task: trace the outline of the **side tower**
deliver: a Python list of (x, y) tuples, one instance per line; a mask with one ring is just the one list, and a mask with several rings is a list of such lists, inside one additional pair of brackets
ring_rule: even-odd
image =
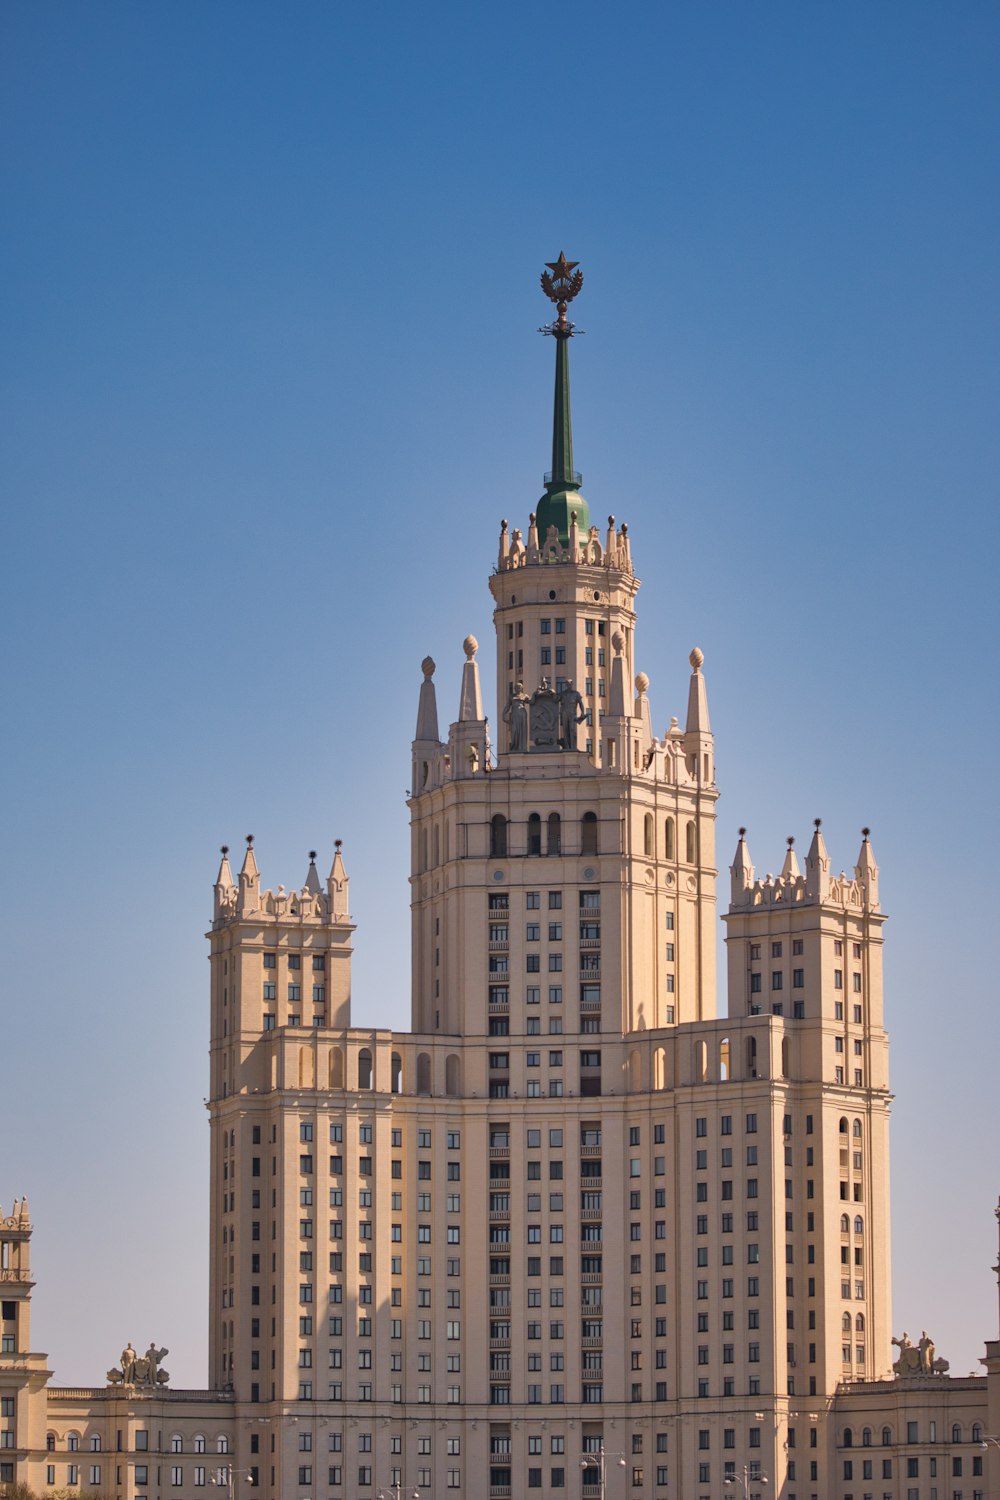
[[(543, 289), (558, 304), (558, 319), (542, 330), (556, 341), (552, 468), (525, 534), (502, 521), (497, 566), (489, 582), (495, 603), (499, 759), (493, 761), (473, 637), (466, 640), (458, 716), (443, 742), (438, 733), (432, 659), (426, 659), (413, 750), (411, 869), (414, 1030), (476, 1038), (546, 1034), (625, 1035), (715, 1015), (715, 767), (701, 652), (694, 650), (686, 727), (673, 720), (661, 740), (653, 734), (647, 675), (634, 672), (637, 579), (627, 526), (592, 527), (573, 464), (568, 349), (574, 329), (565, 312), (582, 285), (582, 273), (562, 255), (542, 277)], [(598, 1064), (583, 1064), (560, 1082), (567, 1092), (600, 1093), (621, 1083), (602, 1083)], [(539, 1080), (515, 1077), (520, 1063), (480, 1081), (494, 1098), (505, 1086), (523, 1091)]]
[(237, 884), (224, 847), (214, 890), (214, 918), (210, 934), (211, 993), (210, 1098), (211, 1151), (210, 1382), (217, 1389), (234, 1388), (243, 1401), (296, 1397), (303, 1381), (298, 1366), (298, 1306), (283, 1290), (296, 1284), (302, 1251), (291, 1227), (311, 1218), (298, 1187), (301, 1159), (312, 1154), (311, 1125), (302, 1126), (297, 1108), (300, 1090), (343, 1089), (350, 1022), (352, 927), (348, 913), (348, 881), (338, 840), (329, 876), (322, 887), (312, 852), (305, 881), (300, 891), (263, 890), (251, 835)]
[(44, 1354), (30, 1352), (30, 1303), (33, 1284), (30, 1272), (30, 1244), (32, 1229), (27, 1200), (14, 1201), (9, 1217), (0, 1207), (0, 1484), (38, 1483), (38, 1466), (45, 1447), (46, 1400), (45, 1388), (50, 1376)]
[(731, 904), (726, 915), (730, 1017), (757, 1017), (767, 1029), (766, 1039), (747, 1034), (744, 1056), (732, 1061), (747, 1079), (770, 1072), (784, 1103), (786, 1234), (773, 1247), (776, 1265), (783, 1257), (789, 1270), (782, 1299), (780, 1278), (775, 1277), (775, 1323), (788, 1329), (786, 1371), (790, 1390), (818, 1415), (842, 1382), (882, 1378), (892, 1367), (891, 1335), (888, 1151), (889, 1094), (887, 1040), (883, 1019), (882, 928), (877, 869), (867, 828), (853, 875), (834, 876), (818, 819), (802, 872), (790, 838), (780, 875), (757, 878), (742, 828), (731, 872)]

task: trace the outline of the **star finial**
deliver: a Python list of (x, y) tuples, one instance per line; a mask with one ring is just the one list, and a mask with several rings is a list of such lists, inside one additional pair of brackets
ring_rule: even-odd
[(568, 261), (562, 250), (556, 262), (547, 263), (540, 279), (542, 290), (549, 299), (557, 305), (558, 318), (554, 324), (545, 327), (542, 331), (563, 339), (572, 335), (573, 326), (566, 318), (567, 305), (579, 294), (583, 284), (583, 273), (578, 269), (579, 263)]

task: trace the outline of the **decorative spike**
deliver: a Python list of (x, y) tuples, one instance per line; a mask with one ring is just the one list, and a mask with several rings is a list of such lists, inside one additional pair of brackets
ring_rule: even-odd
[(342, 840), (338, 838), (334, 841), (335, 847), (334, 857), (327, 880), (327, 890), (331, 920), (343, 919), (347, 920), (349, 916), (348, 898), (349, 882), (342, 855)]
[(829, 894), (830, 872), (830, 861), (821, 829), (822, 819), (814, 819), (814, 834), (806, 858), (806, 888), (807, 896), (811, 901), (824, 902)]
[(696, 646), (689, 655), (692, 674), (690, 682), (686, 726), (686, 732), (707, 734), (711, 733), (708, 709), (706, 684), (701, 669), (704, 663), (704, 653)]
[(739, 837), (733, 863), (730, 868), (731, 878), (731, 905), (736, 906), (745, 904), (754, 883), (755, 873), (746, 840), (746, 828), (742, 826), (739, 830)]
[(789, 836), (787, 840), (787, 850), (781, 872), (781, 880), (795, 880), (801, 877), (801, 871), (794, 847), (794, 837)]
[(870, 840), (870, 829), (866, 827), (862, 830), (863, 840), (855, 868), (855, 876), (864, 889), (866, 902), (872, 909), (877, 909), (879, 904), (878, 883), (878, 868)]
[(436, 665), (432, 657), (426, 656), (422, 663), (423, 680), (420, 688), (415, 740), (421, 742), (439, 743), (439, 735), (435, 685), (432, 680)]
[(317, 850), (309, 850), (309, 863), (304, 888), (313, 896), (322, 895), (322, 888), (318, 876), (316, 865)]
[(481, 722), (484, 717), (478, 667), (475, 658), (479, 643), (474, 636), (468, 635), (463, 643), (466, 659), (463, 669), (460, 703), (458, 718), (458, 722)]

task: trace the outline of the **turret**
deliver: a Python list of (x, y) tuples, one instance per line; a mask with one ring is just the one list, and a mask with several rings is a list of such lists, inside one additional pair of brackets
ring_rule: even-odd
[(742, 826), (739, 830), (739, 839), (733, 863), (730, 868), (731, 876), (731, 902), (734, 907), (746, 904), (754, 883), (755, 873), (746, 840), (746, 829)]
[(863, 840), (855, 870), (855, 876), (862, 888), (864, 895), (865, 904), (873, 910), (877, 910), (879, 905), (878, 884), (878, 869), (870, 841), (870, 830), (866, 827), (862, 830)]
[(830, 883), (830, 861), (821, 830), (821, 819), (816, 819), (814, 825), (815, 831), (806, 858), (806, 896), (810, 902), (822, 902), (827, 899)]
[(794, 847), (795, 840), (793, 836), (788, 836), (786, 852), (780, 875), (781, 881), (792, 881), (801, 878), (801, 871)]
[(705, 679), (701, 671), (704, 661), (704, 653), (696, 646), (689, 655), (692, 674), (689, 685), (688, 706), (684, 740), (689, 769), (696, 780), (705, 785), (711, 785), (714, 780), (714, 742), (710, 727)]
[(459, 778), (476, 774), (486, 769), (488, 760), (488, 738), (476, 655), (479, 642), (470, 634), (462, 644), (466, 659), (463, 665), (458, 720), (450, 726), (449, 741), (452, 775)]
[(214, 887), (214, 914), (216, 918), (231, 911), (235, 899), (236, 889), (228, 856), (229, 850), (227, 845), (222, 845), (221, 850), (221, 861)]
[(433, 680), (436, 665), (432, 657), (428, 655), (421, 664), (423, 679), (420, 686), (417, 718), (412, 753), (411, 790), (414, 797), (433, 784), (435, 770), (440, 757), (442, 747), (440, 742), (435, 688)]
[(253, 834), (246, 836), (246, 854), (240, 871), (237, 904), (237, 910), (240, 916), (257, 909), (259, 902), (259, 885), (260, 877), (253, 847)]

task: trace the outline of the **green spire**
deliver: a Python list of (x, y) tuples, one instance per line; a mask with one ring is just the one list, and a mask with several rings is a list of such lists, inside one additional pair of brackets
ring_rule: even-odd
[(585, 536), (589, 527), (589, 509), (579, 490), (583, 476), (573, 469), (573, 458), (568, 349), (568, 343), (574, 332), (574, 325), (566, 317), (567, 304), (578, 294), (583, 282), (582, 273), (577, 270), (578, 263), (568, 262), (562, 252), (557, 262), (547, 264), (551, 276), (543, 272), (541, 282), (545, 294), (557, 305), (558, 319), (541, 330), (556, 340), (556, 363), (551, 472), (545, 475), (545, 493), (537, 506), (537, 522), (539, 542), (543, 547), (549, 526), (554, 525), (564, 546), (568, 544), (571, 516), (575, 510), (581, 534)]

